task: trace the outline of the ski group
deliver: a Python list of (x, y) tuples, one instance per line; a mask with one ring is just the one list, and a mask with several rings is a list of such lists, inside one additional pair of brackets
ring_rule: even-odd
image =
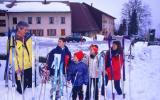
[[(46, 85), (49, 80), (51, 84), (50, 95), (50, 100), (59, 100), (64, 94), (63, 90), (65, 86), (67, 95), (66, 100), (76, 100), (78, 96), (79, 100), (91, 100), (92, 97), (95, 100), (101, 100), (102, 97), (104, 97), (104, 100), (107, 100), (107, 92), (112, 92), (112, 100), (115, 100), (115, 94), (120, 95), (125, 99), (124, 83), (125, 79), (125, 72), (124, 41), (123, 37), (122, 42), (117, 40), (113, 40), (111, 36), (108, 36), (108, 50), (103, 51), (99, 53), (99, 47), (95, 44), (91, 44), (89, 47), (90, 52), (87, 56), (82, 50), (77, 51), (72, 55), (68, 48), (65, 44), (65, 38), (59, 38), (58, 42), (57, 47), (52, 49), (47, 55), (45, 63), (43, 67), (39, 69), (39, 71), (41, 78), (41, 87), (40, 91), (39, 100), (41, 99), (43, 85), (46, 87)], [(20, 21), (17, 25), (15, 30), (9, 31), (8, 33), (7, 52), (7, 56), (5, 72), (5, 86), (9, 88), (9, 79), (13, 80), (12, 81), (12, 89), (14, 99), (15, 97), (15, 92), (22, 94), (22, 100), (25, 100), (24, 93), (26, 88), (32, 88), (32, 100), (36, 100), (35, 95), (37, 83), (36, 85), (36, 73), (38, 62), (37, 48), (36, 47), (37, 45), (35, 40), (31, 33), (28, 33), (28, 25), (25, 21)], [(112, 91), (107, 91), (106, 87), (110, 79)], [(68, 90), (70, 84), (72, 84), (72, 88), (70, 92)], [(84, 85), (86, 85), (86, 90), (82, 90)], [(10, 67), (11, 65), (11, 76), (10, 73)], [(121, 75), (123, 80), (121, 83)], [(44, 95), (46, 90), (44, 87)], [(93, 90), (91, 89), (93, 84)]]

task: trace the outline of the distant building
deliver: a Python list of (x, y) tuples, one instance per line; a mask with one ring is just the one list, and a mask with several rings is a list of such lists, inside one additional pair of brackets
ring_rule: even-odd
[(23, 20), (29, 23), (29, 31), (37, 36), (49, 36), (54, 37), (67, 36), (76, 33), (76, 34), (97, 33), (101, 32), (104, 33), (113, 33), (114, 31), (114, 20), (115, 18), (85, 3), (77, 3), (67, 2), (61, 1), (63, 2), (46, 2), (45, 4), (41, 2), (6, 2), (0, 3), (0, 33), (4, 33), (8, 31), (8, 28), (12, 29), (13, 27), (14, 29), (18, 21)]
[(112, 16), (104, 12), (99, 10), (91, 5), (89, 5), (85, 3), (70, 3), (70, 6), (72, 11), (71, 16), (72, 14), (72, 32), (75, 33), (87, 33), (91, 34), (89, 33), (97, 34), (101, 33), (105, 35), (108, 35), (110, 33), (114, 33), (115, 26), (114, 21), (115, 17)]

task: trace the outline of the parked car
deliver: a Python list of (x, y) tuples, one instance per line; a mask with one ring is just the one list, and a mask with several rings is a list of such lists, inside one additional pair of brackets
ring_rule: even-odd
[(66, 42), (85, 42), (87, 40), (81, 36), (75, 36), (71, 35), (66, 37), (65, 38)]

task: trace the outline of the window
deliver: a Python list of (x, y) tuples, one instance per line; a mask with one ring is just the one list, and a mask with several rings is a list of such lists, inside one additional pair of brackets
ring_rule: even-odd
[(54, 24), (54, 17), (49, 17), (49, 24)]
[(65, 29), (61, 29), (61, 36), (65, 36)]
[(5, 16), (5, 13), (0, 13), (0, 16)]
[(43, 32), (44, 34), (43, 29), (31, 29), (30, 32), (31, 33), (35, 35), (36, 36), (43, 36)]
[(17, 17), (13, 17), (13, 24), (17, 24)]
[(28, 17), (28, 24), (32, 24), (32, 17)]
[(43, 36), (43, 30), (41, 29), (39, 30), (37, 30), (36, 35), (37, 36)]
[(0, 27), (6, 27), (6, 20), (0, 20)]
[(65, 24), (65, 17), (61, 17), (61, 24)]
[(56, 36), (56, 29), (48, 29), (47, 31), (47, 35), (50, 36)]
[(37, 24), (41, 24), (41, 17), (36, 17), (36, 22)]

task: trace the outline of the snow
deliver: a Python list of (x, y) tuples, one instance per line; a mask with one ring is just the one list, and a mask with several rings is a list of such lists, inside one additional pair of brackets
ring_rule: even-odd
[(67, 4), (59, 2), (51, 2), (48, 4), (44, 4), (41, 2), (19, 2), (15, 3), (15, 4), (12, 8), (8, 8), (5, 6), (9, 3), (7, 2), (3, 2), (5, 3), (0, 4), (0, 10), (7, 10), (9, 12), (70, 12), (70, 8)]
[[(125, 86), (126, 100), (159, 100), (160, 96), (159, 94), (160, 86), (159, 87), (160, 79), (160, 56), (157, 55), (160, 53), (160, 46), (147, 46), (147, 42), (137, 42), (132, 48), (132, 54), (134, 55), (134, 59), (129, 59), (128, 56), (124, 56), (126, 57), (126, 77)], [(68, 43), (66, 44), (69, 48), (72, 53), (72, 54), (77, 50), (81, 49), (82, 50), (86, 53), (87, 53), (88, 55), (89, 51), (88, 47), (92, 44), (96, 44), (100, 47), (99, 48), (100, 51), (108, 49), (107, 44), (107, 42), (101, 41), (95, 41), (87, 37), (87, 42), (83, 43)], [(45, 57), (49, 51), (55, 47), (57, 43), (58, 39), (56, 38), (55, 38), (36, 37), (36, 38), (38, 45), (38, 51), (39, 49), (38, 55), (43, 56)], [(1, 82), (0, 83), (0, 90), (1, 88), (0, 95), (0, 100), (7, 100), (7, 92), (7, 88), (4, 87), (3, 75), (4, 71), (5, 61), (0, 61), (2, 65), (0, 68), (0, 74), (1, 72), (0, 78)], [(6, 46), (6, 42), (7, 38), (5, 37), (0, 37), (0, 53), (6, 53), (6, 49), (5, 51)], [(110, 81), (107, 87), (106, 86), (107, 94), (107, 100), (112, 100), (111, 89), (111, 83)], [(129, 53), (130, 40), (125, 39), (125, 55), (128, 55)], [(32, 94), (31, 89), (27, 88), (25, 92), (25, 94), (26, 100), (31, 100), (31, 98)], [(49, 97), (50, 83), (47, 83), (45, 96), (46, 100), (49, 100)], [(36, 89), (36, 100), (39, 100), (40, 90), (41, 86), (39, 83), (39, 85)], [(21, 100), (22, 96), (16, 92), (16, 100)], [(122, 96), (118, 96), (116, 93), (116, 97), (115, 100), (123, 100)], [(66, 100), (66, 91), (64, 87), (64, 95), (61, 100)], [(70, 96), (71, 88), (71, 84), (69, 87), (69, 93), (68, 93)], [(41, 100), (43, 99), (43, 93), (42, 91)], [(11, 97), (11, 91), (10, 91), (8, 95), (10, 95), (9, 97)], [(100, 100), (104, 100), (102, 96), (101, 95)], [(86, 90), (86, 86), (84, 86), (84, 91)], [(101, 36), (99, 37), (97, 38), (101, 38)], [(12, 100), (11, 98), (8, 100)]]
[(99, 41), (103, 41), (104, 40), (104, 36), (102, 35), (98, 35), (97, 33), (97, 40)]
[(86, 41), (93, 41), (93, 38), (88, 38), (90, 37), (83, 36), (84, 39), (86, 39)]

